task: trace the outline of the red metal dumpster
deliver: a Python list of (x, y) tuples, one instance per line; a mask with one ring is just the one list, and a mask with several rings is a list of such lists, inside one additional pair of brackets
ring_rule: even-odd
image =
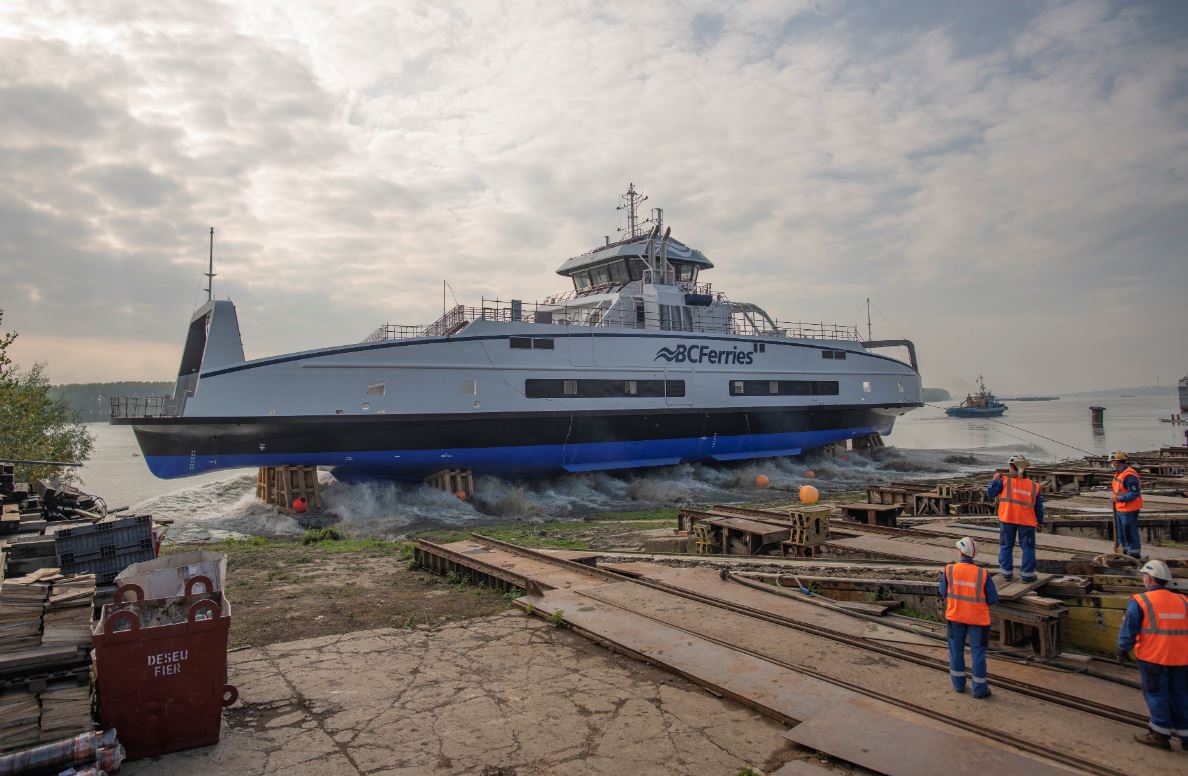
[(216, 743), (219, 739), (222, 708), (235, 702), (238, 691), (226, 682), (230, 606), (221, 591), (193, 593), (197, 584), (211, 590), (210, 579), (195, 577), (186, 585), (186, 596), (125, 602), (128, 592), (139, 592), (133, 584), (116, 590), (115, 603), (106, 605), (93, 633), (97, 671), (100, 714), (105, 728), (116, 728), (129, 760)]

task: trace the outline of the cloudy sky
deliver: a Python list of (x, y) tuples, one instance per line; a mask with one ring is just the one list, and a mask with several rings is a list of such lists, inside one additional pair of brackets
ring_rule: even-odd
[(249, 357), (359, 340), (381, 322), (426, 323), (439, 316), (441, 279), (448, 278), (459, 301), (542, 297), (566, 285), (553, 271), (565, 258), (593, 247), (620, 225), (616, 198), (631, 180), (664, 209), (676, 237), (705, 251), (719, 266), (704, 278), (737, 300), (756, 301), (781, 320), (865, 321), (864, 298), (873, 298), (875, 336), (915, 339), (927, 383), (963, 390), (982, 371), (1000, 392), (1078, 390), (1171, 381), (1188, 371), (1188, 2), (770, 1), (591, 2), (521, 1), (268, 2), (8, 0), (0, 6), (0, 296), (5, 328), (21, 331), (15, 357), (24, 364), (45, 360), (55, 381), (172, 378), (189, 314), (203, 298), (208, 226), (216, 226), (216, 294), (236, 300)]

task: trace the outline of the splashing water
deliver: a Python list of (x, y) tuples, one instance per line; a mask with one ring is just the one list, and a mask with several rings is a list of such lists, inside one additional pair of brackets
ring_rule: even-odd
[[(1008, 454), (1019, 451), (1018, 445), (970, 452), (947, 450), (906, 450), (893, 447), (839, 454), (836, 458), (821, 454), (720, 465), (688, 464), (624, 472), (598, 472), (517, 482), (490, 476), (478, 476), (474, 501), (463, 501), (446, 492), (419, 484), (379, 480), (345, 483), (326, 472), (320, 473), (324, 510), (338, 517), (340, 531), (359, 537), (395, 538), (420, 529), (439, 527), (461, 528), (504, 520), (532, 521), (578, 519), (603, 511), (639, 510), (719, 502), (786, 500), (809, 481), (824, 493), (861, 489), (876, 482), (967, 474), (1001, 465)], [(255, 499), (255, 474), (242, 473), (147, 499), (135, 506), (135, 510), (174, 520), (169, 536), (176, 541), (204, 541), (249, 535), (297, 536), (302, 530), (296, 520)], [(770, 478), (769, 488), (758, 488), (755, 478), (761, 474)]]

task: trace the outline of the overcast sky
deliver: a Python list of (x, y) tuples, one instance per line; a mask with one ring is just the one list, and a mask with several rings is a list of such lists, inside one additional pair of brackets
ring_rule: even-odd
[(631, 180), (664, 210), (675, 237), (704, 251), (718, 266), (702, 277), (736, 300), (758, 302), (778, 319), (865, 323), (864, 298), (874, 299), (874, 336), (915, 339), (926, 383), (963, 391), (981, 372), (999, 393), (1069, 391), (1173, 381), (1188, 370), (1188, 2), (923, 2), (724, 2), (478, 2), (272, 2), (7, 0), (0, 7), (0, 296), (5, 329), (18, 329), (17, 361), (45, 360), (53, 380), (173, 379), (189, 315), (202, 300), (209, 225), (216, 226), (216, 294), (236, 301), (248, 357), (357, 341), (382, 322), (427, 323), (440, 315), (442, 277), (466, 305), (489, 297), (536, 299), (567, 286), (553, 271), (564, 259), (593, 247), (620, 225), (616, 199)]

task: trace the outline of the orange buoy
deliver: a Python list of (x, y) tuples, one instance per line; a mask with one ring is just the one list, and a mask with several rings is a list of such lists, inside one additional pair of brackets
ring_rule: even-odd
[(298, 513), (305, 513), (307, 510), (307, 503), (305, 499), (300, 496), (293, 501), (292, 506), (293, 510)]
[(756, 476), (755, 481), (756, 485), (761, 488), (765, 488), (769, 486), (770, 480), (768, 476), (761, 474)]
[(809, 504), (813, 504), (817, 502), (819, 497), (819, 491), (813, 485), (802, 485), (799, 490), (799, 498), (802, 503)]
[(804, 472), (804, 478), (811, 479), (815, 478), (815, 471), (810, 469)]
[(467, 500), (467, 495), (464, 490), (458, 489), (460, 490), (455, 491), (455, 495), (458, 499), (463, 500)]

